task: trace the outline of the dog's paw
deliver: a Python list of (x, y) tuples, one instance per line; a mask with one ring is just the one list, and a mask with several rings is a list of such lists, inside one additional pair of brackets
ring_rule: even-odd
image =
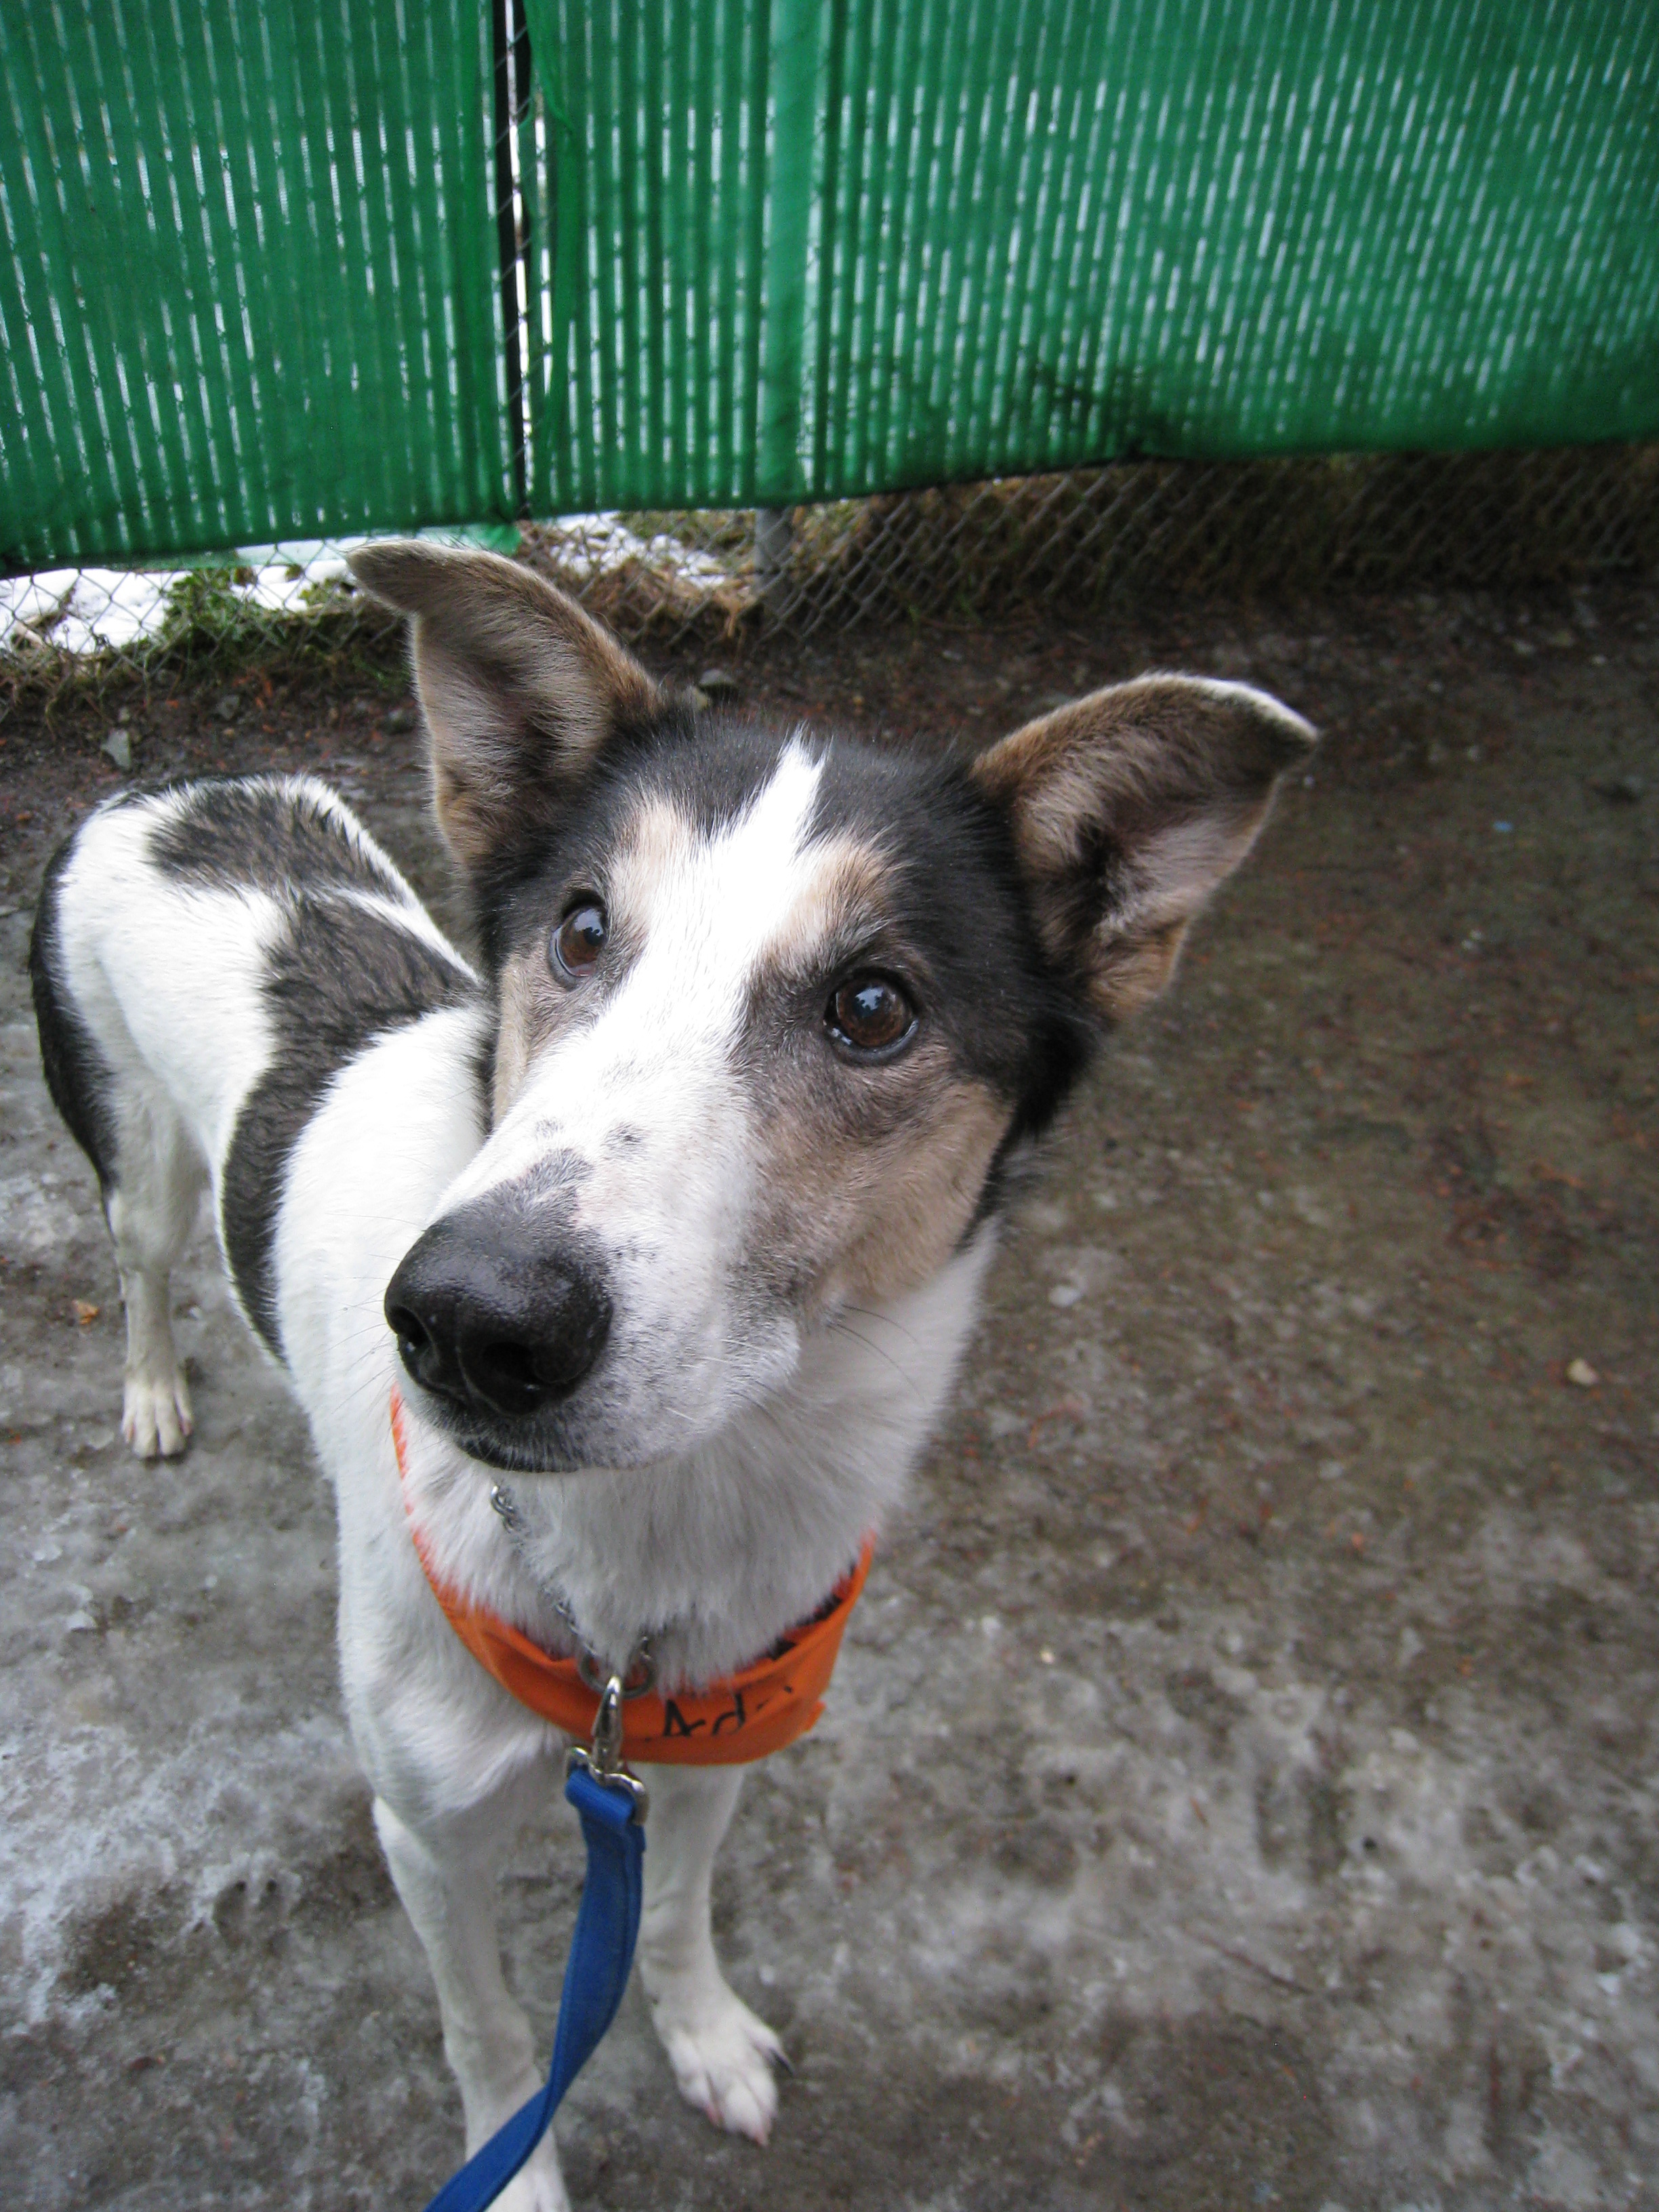
[(123, 1435), (136, 1455), (143, 1460), (181, 1455), (194, 1426), (189, 1396), (183, 1373), (176, 1369), (161, 1378), (131, 1373), (125, 1378)]
[(785, 2057), (775, 2033), (750, 2010), (720, 1978), (711, 1984), (702, 1980), (671, 1982), (652, 1998), (652, 2018), (683, 2095), (718, 2126), (765, 2144), (776, 2112), (778, 2097), (771, 2065)]

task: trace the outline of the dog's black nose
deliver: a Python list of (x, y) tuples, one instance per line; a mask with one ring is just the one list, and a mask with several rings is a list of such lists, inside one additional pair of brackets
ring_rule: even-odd
[(439, 1221), (425, 1231), (400, 1263), (386, 1293), (385, 1311), (407, 1371), (422, 1386), (470, 1411), (511, 1419), (523, 1419), (567, 1396), (592, 1368), (606, 1340), (613, 1310), (604, 1288), (568, 1249), (534, 1233), (532, 1222), (484, 1200)]

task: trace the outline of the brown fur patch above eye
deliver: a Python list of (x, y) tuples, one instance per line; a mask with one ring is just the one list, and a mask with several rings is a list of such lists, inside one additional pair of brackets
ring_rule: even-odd
[(764, 945), (757, 963), (757, 984), (765, 977), (810, 981), (825, 961), (841, 955), (850, 936), (873, 931), (882, 918), (890, 873), (888, 862), (878, 848), (842, 835), (816, 842), (803, 853), (799, 864), (799, 883), (787, 910)]
[(659, 795), (646, 798), (623, 829), (607, 870), (606, 896), (614, 923), (634, 916), (647, 921), (657, 896), (665, 881), (692, 859), (697, 842), (696, 828), (679, 810)]

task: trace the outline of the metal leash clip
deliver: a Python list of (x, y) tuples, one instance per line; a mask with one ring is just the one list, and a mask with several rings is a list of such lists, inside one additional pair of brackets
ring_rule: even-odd
[[(613, 1670), (586, 1642), (567, 1598), (542, 1587), (576, 1644), (575, 1664), (580, 1681), (599, 1697), (591, 1742), (586, 1749), (574, 1744), (567, 1750), (565, 1771), (583, 1771), (605, 1785), (625, 1789), (632, 1798), (635, 1817), (642, 1823), (648, 1809), (648, 1790), (622, 1762), (623, 1701), (648, 1693), (656, 1682), (656, 1666), (648, 1635), (639, 1638), (622, 1673)], [(497, 1481), (491, 1486), (488, 1501), (502, 1524), (522, 1563), (534, 1573), (527, 1552), (527, 1533), (517, 1502), (507, 1486)]]
[(572, 1745), (566, 1753), (566, 1774), (580, 1768), (605, 1786), (623, 1788), (630, 1794), (635, 1819), (643, 1822), (648, 1811), (648, 1793), (646, 1786), (622, 1761), (623, 1735), (623, 1707), (625, 1698), (644, 1694), (654, 1683), (655, 1670), (647, 1640), (642, 1639), (630, 1656), (627, 1675), (611, 1670), (602, 1681), (590, 1677), (587, 1664), (594, 1656), (585, 1650), (577, 1663), (584, 1682), (599, 1692), (599, 1701), (589, 1747)]
[(585, 1686), (599, 1694), (604, 1692), (613, 1679), (622, 1680), (622, 1698), (628, 1701), (647, 1693), (655, 1687), (656, 1668), (649, 1636), (641, 1636), (635, 1645), (621, 1677), (580, 1638), (575, 1660), (577, 1672)]

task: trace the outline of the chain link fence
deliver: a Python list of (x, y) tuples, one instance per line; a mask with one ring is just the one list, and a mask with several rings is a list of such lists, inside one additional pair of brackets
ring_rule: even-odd
[[(690, 636), (711, 643), (769, 625), (798, 635), (882, 619), (986, 620), (1037, 608), (1081, 617), (1138, 596), (1212, 592), (1248, 596), (1426, 586), (1506, 588), (1653, 573), (1659, 568), (1659, 446), (1611, 446), (1524, 453), (1355, 456), (1209, 463), (1139, 460), (1058, 474), (933, 489), (795, 509), (590, 516), (523, 526), (520, 556), (571, 592), (626, 639), (667, 646)], [(386, 634), (388, 621), (350, 588), (344, 560), (352, 540), (274, 547), (171, 569), (65, 569), (0, 580), (0, 714), (71, 681), (105, 682)]]

